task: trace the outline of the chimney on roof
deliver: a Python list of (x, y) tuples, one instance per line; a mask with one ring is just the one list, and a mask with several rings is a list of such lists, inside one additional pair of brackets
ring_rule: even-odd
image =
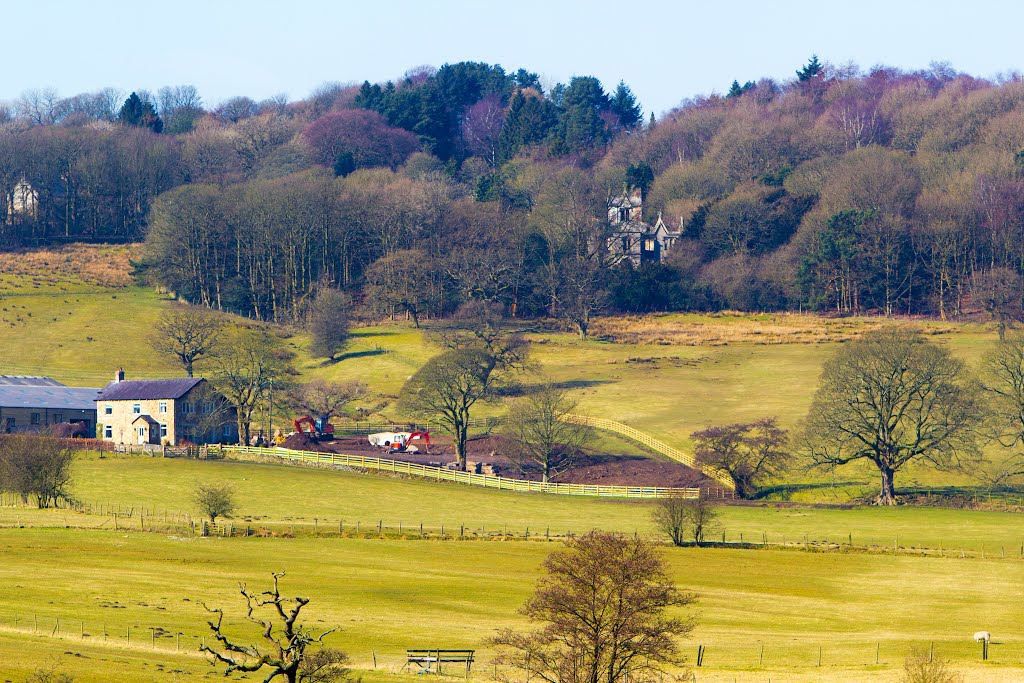
[(125, 376), (122, 368), (118, 368), (115, 374), (114, 382), (117, 383), (124, 381)]

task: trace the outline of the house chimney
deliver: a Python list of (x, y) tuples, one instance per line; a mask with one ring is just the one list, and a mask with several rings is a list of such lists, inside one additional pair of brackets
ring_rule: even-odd
[(125, 378), (124, 372), (122, 368), (118, 368), (115, 374), (114, 382), (117, 383), (124, 381), (124, 376)]

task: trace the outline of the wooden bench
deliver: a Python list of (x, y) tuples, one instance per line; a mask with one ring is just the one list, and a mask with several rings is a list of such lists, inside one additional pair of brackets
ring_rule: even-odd
[(419, 674), (427, 673), (442, 674), (442, 664), (447, 663), (464, 664), (467, 677), (474, 659), (475, 650), (435, 649), (407, 649), (407, 665), (414, 664), (420, 668)]

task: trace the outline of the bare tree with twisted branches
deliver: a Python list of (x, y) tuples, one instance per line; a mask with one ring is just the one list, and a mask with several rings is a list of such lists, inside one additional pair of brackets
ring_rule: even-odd
[[(323, 638), (338, 629), (334, 628), (317, 634), (315, 630), (302, 626), (298, 621), (302, 610), (311, 600), (304, 597), (281, 597), (278, 581), (286, 574), (282, 571), (273, 573), (273, 589), (258, 593), (250, 591), (244, 583), (239, 584), (240, 592), (247, 602), (246, 618), (261, 628), (262, 637), (268, 645), (262, 650), (258, 644), (244, 645), (236, 643), (222, 632), (224, 609), (204, 607), (217, 618), (208, 622), (220, 649), (204, 644), (199, 650), (212, 656), (211, 664), (227, 664), (224, 674), (261, 671), (266, 667), (268, 672), (262, 683), (268, 683), (281, 675), (289, 683), (326, 683), (348, 679), (350, 671), (345, 665), (349, 662), (347, 655), (339, 650), (323, 647)], [(264, 610), (272, 614), (267, 619), (260, 616)]]

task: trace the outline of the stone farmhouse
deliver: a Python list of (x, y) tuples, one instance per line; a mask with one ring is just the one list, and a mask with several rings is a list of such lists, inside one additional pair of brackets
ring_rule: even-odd
[(74, 425), (78, 434), (87, 437), (93, 437), (96, 420), (96, 397), (99, 390), (95, 388), (84, 388), (68, 387), (48, 377), (0, 375), (0, 433), (10, 433), (24, 431), (37, 432), (50, 430), (59, 425)]
[(673, 245), (682, 236), (682, 228), (672, 229), (664, 221), (660, 213), (654, 225), (644, 222), (642, 218), (643, 209), (642, 195), (640, 189), (635, 189), (631, 192), (625, 190), (622, 195), (608, 200), (608, 217), (609, 231), (607, 241), (607, 251), (610, 263), (614, 264), (630, 261), (635, 268), (648, 263), (659, 263), (664, 261)]
[(118, 369), (115, 380), (102, 389), (96, 399), (97, 425), (97, 438), (119, 444), (134, 445), (163, 445), (176, 446), (186, 444), (237, 443), (237, 411), (202, 378), (187, 378), (144, 380), (125, 380), (123, 370)]

